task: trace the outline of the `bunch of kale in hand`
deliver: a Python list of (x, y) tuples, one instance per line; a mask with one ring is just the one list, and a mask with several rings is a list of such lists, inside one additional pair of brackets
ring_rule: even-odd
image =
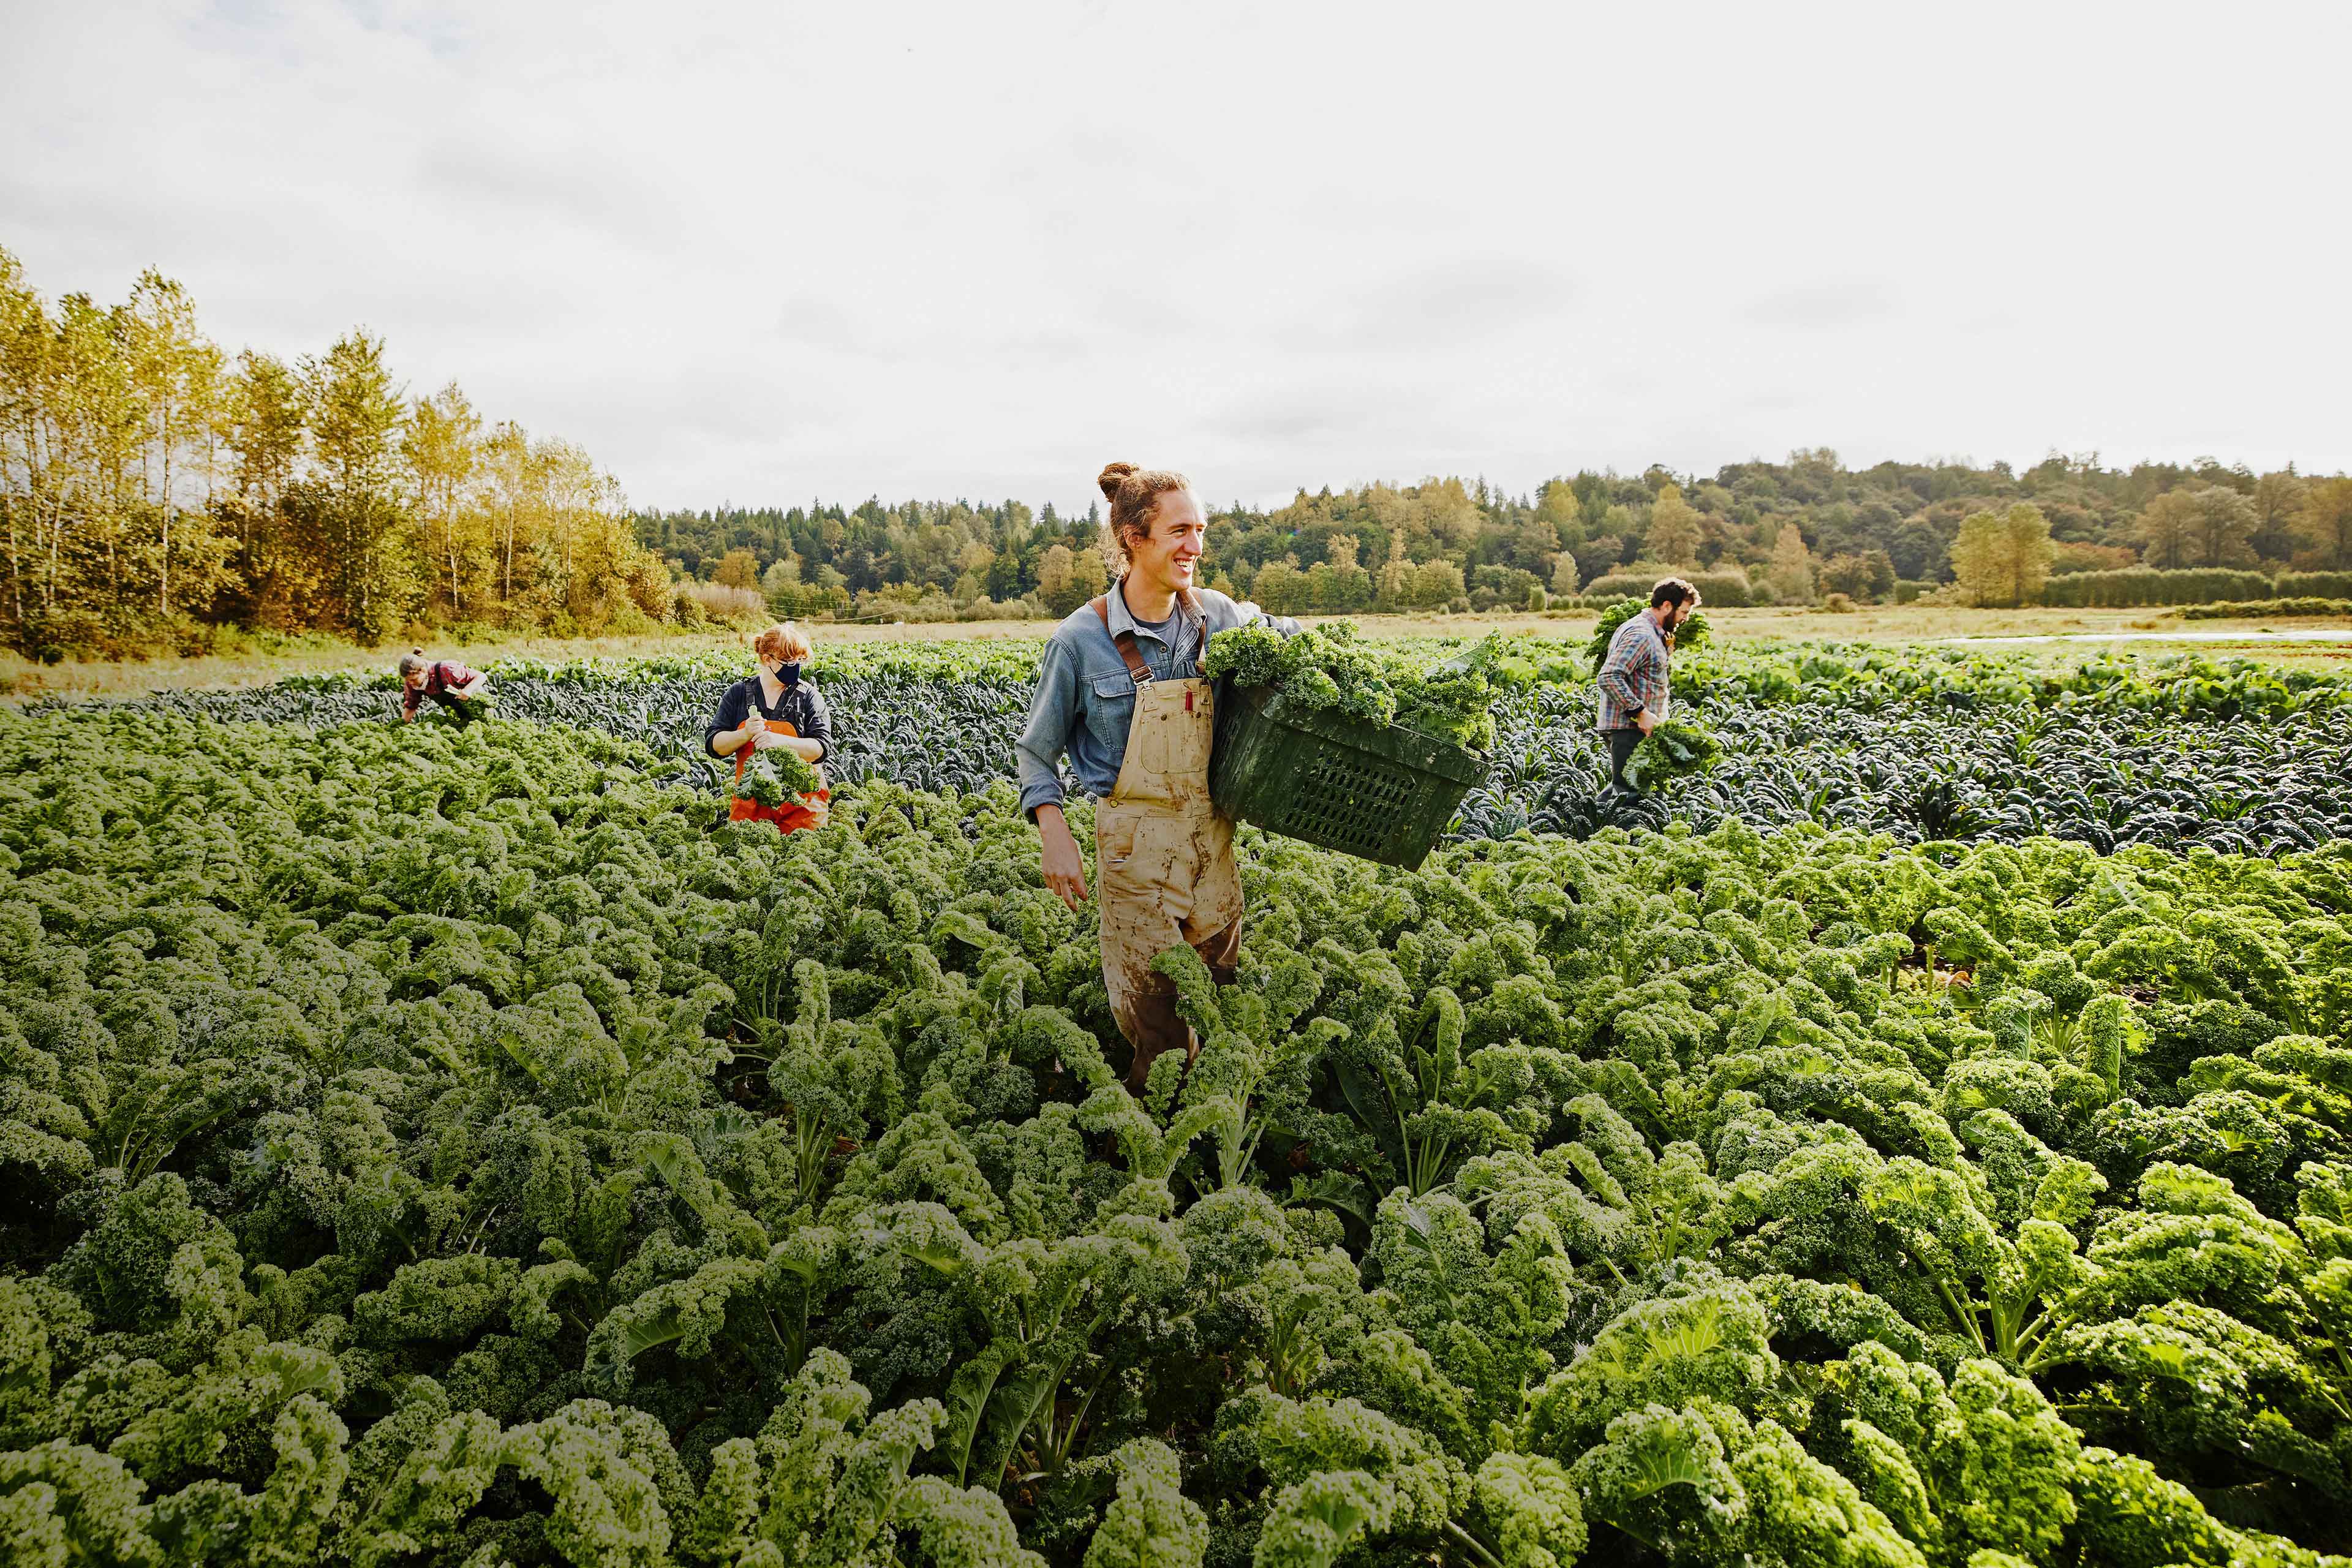
[(825, 787), (814, 767), (788, 748), (778, 747), (761, 751), (747, 763), (734, 788), (735, 795), (766, 807), (781, 806), (788, 797), (810, 795)]
[(1667, 780), (1696, 774), (1715, 766), (1722, 755), (1721, 744), (1709, 733), (1695, 727), (1669, 721), (1656, 725), (1635, 748), (1624, 765), (1623, 777), (1628, 786), (1637, 791), (1646, 791)]

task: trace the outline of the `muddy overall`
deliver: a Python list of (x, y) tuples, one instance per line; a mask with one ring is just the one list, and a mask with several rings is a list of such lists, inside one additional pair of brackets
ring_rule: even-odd
[[(1242, 892), (1234, 850), (1234, 823), (1215, 811), (1210, 800), (1208, 776), (1213, 730), (1213, 687), (1207, 679), (1154, 679), (1130, 632), (1115, 638), (1137, 689), (1133, 721), (1112, 795), (1095, 810), (1101, 941), (1105, 978), (1113, 1015), (1134, 1052), (1128, 1082), (1139, 1092), (1153, 1060), (1168, 1049), (1197, 1050), (1192, 1029), (1176, 1013), (1174, 983), (1151, 970), (1153, 959), (1181, 942), (1195, 948), (1219, 984), (1232, 984), (1241, 940)], [(1097, 599), (1092, 607), (1108, 627), (1108, 599)]]

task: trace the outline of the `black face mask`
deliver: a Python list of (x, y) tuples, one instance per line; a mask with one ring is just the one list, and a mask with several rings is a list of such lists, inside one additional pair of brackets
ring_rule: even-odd
[(798, 662), (779, 663), (774, 678), (786, 689), (795, 687), (800, 681), (802, 665)]

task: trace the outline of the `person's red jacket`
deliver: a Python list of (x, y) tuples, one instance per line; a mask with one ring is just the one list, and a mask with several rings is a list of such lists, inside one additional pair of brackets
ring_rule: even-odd
[(463, 665), (450, 661), (436, 661), (428, 667), (425, 685), (417, 688), (404, 687), (404, 714), (414, 715), (427, 698), (441, 701), (449, 691), (460, 688), (479, 679), (478, 673)]

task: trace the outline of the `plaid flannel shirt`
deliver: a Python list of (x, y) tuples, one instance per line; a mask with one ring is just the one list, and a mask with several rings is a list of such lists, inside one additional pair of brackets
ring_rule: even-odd
[(1633, 727), (1637, 714), (1646, 709), (1655, 716), (1664, 717), (1668, 691), (1668, 647), (1654, 616), (1645, 611), (1633, 616), (1615, 631), (1598, 677), (1599, 708), (1596, 729), (1602, 731)]
[(421, 688), (403, 687), (403, 708), (404, 712), (412, 715), (418, 711), (425, 700), (445, 701), (445, 695), (478, 679), (478, 672), (455, 661), (436, 661), (428, 667), (426, 683)]

